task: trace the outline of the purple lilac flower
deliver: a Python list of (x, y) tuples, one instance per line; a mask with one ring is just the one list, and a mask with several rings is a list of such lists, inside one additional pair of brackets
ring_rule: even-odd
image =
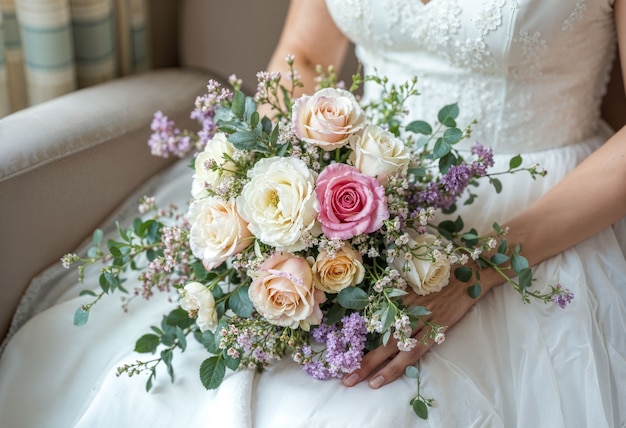
[(212, 79), (208, 81), (207, 89), (207, 93), (196, 98), (195, 107), (190, 116), (191, 118), (197, 120), (201, 125), (203, 129), (197, 133), (200, 139), (198, 149), (202, 149), (217, 131), (217, 125), (214, 120), (216, 112), (223, 102), (232, 97), (232, 92), (223, 88), (219, 82)]
[(310, 375), (317, 379), (326, 379), (330, 377), (341, 377), (344, 373), (349, 373), (359, 368), (363, 354), (365, 345), (367, 330), (365, 319), (357, 312), (343, 318), (341, 322), (341, 329), (334, 325), (330, 326), (323, 323), (312, 332), (312, 336), (316, 341), (326, 344), (326, 350), (321, 360), (315, 361), (310, 361), (304, 364), (304, 370)]
[(167, 158), (171, 155), (182, 157), (186, 155), (191, 149), (192, 145), (189, 137), (181, 134), (180, 130), (176, 128), (173, 121), (169, 120), (170, 119), (159, 110), (154, 115), (153, 120), (151, 124), (151, 128), (153, 132), (149, 139), (148, 144), (151, 149), (152, 155)]
[(481, 177), (487, 175), (487, 169), (494, 165), (493, 151), (490, 147), (485, 147), (478, 143), (471, 147), (471, 153), (478, 158), (472, 163), (473, 173), (477, 176)]
[(447, 193), (458, 196), (466, 189), (473, 175), (473, 169), (470, 165), (463, 163), (459, 165), (452, 165), (447, 172), (441, 179), (441, 184)]
[(555, 289), (556, 293), (552, 297), (552, 301), (562, 308), (564, 308), (574, 299), (574, 294), (568, 289), (561, 289), (561, 285), (557, 285)]

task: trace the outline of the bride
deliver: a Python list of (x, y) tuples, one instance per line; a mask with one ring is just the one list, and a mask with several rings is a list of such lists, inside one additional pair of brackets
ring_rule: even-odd
[[(145, 331), (171, 303), (167, 298), (134, 307), (130, 314), (122, 314), (115, 299), (100, 304), (86, 328), (70, 330), (79, 285), (70, 289), (57, 305), (30, 321), (13, 338), (0, 361), (0, 420), (3, 427), (135, 427), (139, 426), (294, 427), (626, 427), (626, 232), (626, 129), (613, 134), (600, 120), (600, 106), (618, 37), (626, 58), (626, 0), (429, 0), (292, 0), (282, 37), (268, 69), (283, 71), (284, 57), (293, 53), (307, 92), (313, 88), (316, 64), (340, 66), (351, 39), (366, 72), (387, 76), (396, 83), (417, 75), (421, 94), (410, 106), (410, 117), (431, 120), (444, 103), (460, 102), (462, 124), (478, 119), (471, 140), (493, 147), (498, 162), (505, 168), (511, 155), (521, 152), (527, 165), (538, 163), (549, 172), (545, 178), (535, 180), (519, 174), (502, 179), (507, 193), (496, 195), (484, 186), (477, 189), (480, 203), (460, 210), (465, 222), (487, 231), (494, 221), (509, 227), (508, 241), (520, 244), (533, 267), (537, 289), (558, 283), (572, 290), (576, 298), (564, 311), (555, 305), (523, 304), (518, 294), (491, 273), (482, 274), (483, 292), (477, 301), (467, 296), (464, 285), (453, 280), (442, 292), (411, 300), (432, 310), (431, 320), (450, 327), (443, 345), (419, 345), (414, 351), (398, 353), (393, 343), (366, 354), (361, 369), (341, 380), (315, 381), (287, 359), (261, 374), (250, 371), (230, 373), (217, 391), (204, 391), (196, 372), (207, 351), (193, 343), (175, 362), (177, 376), (173, 385), (163, 373), (148, 394), (144, 390), (145, 378), (116, 378), (116, 367), (137, 359), (126, 346)], [(158, 200), (185, 201), (191, 179), (182, 163), (153, 180)], [(422, 395), (436, 399), (427, 421), (416, 418), (407, 402), (415, 393), (416, 383), (401, 375), (410, 364), (418, 364), (422, 374)], [(97, 273), (88, 272), (86, 282), (97, 284)], [(364, 97), (376, 97), (373, 88), (366, 87)]]

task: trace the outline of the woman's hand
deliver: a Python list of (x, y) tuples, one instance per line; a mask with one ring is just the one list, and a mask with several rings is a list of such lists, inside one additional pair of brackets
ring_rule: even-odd
[[(413, 335), (418, 341), (417, 346), (409, 351), (399, 351), (395, 340), (390, 339), (386, 346), (382, 346), (366, 354), (361, 363), (361, 368), (343, 378), (344, 385), (351, 386), (369, 377), (369, 386), (375, 389), (393, 381), (403, 375), (406, 367), (415, 364), (434, 344), (433, 340), (428, 340), (425, 345), (421, 340), (426, 333), (423, 323), (419, 323)], [(426, 319), (446, 327), (446, 331), (454, 326), (469, 310), (478, 301), (468, 296), (466, 284), (452, 278), (449, 284), (440, 291), (424, 296), (419, 296), (411, 292), (405, 298), (405, 303), (409, 306), (423, 306), (429, 309), (431, 313)], [(489, 290), (485, 285), (497, 281), (495, 272), (481, 272), (483, 287), (481, 297)]]

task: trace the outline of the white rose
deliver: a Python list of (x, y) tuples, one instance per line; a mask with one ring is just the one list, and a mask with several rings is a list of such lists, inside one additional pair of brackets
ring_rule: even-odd
[(247, 227), (247, 223), (242, 219), (237, 210), (235, 200), (231, 199), (227, 201), (217, 198), (210, 197), (193, 201), (189, 208), (187, 216), (191, 225), (190, 232), (190, 247), (194, 255), (203, 261), (206, 268), (210, 270), (218, 266), (231, 256), (240, 252), (253, 242), (252, 235)]
[(352, 149), (350, 156), (350, 160), (355, 167), (362, 173), (369, 176), (378, 178), (381, 183), (385, 184), (388, 176), (398, 171), (402, 172), (406, 172), (410, 161), (410, 155), (403, 141), (390, 132), (385, 130), (378, 126), (370, 125), (365, 128), (362, 132), (350, 138), (350, 145)]
[(193, 198), (200, 198), (208, 196), (207, 188), (216, 188), (223, 177), (232, 175), (232, 173), (225, 171), (213, 170), (207, 166), (212, 164), (223, 168), (227, 170), (234, 170), (235, 166), (232, 162), (226, 159), (225, 156), (233, 157), (236, 150), (234, 146), (228, 141), (226, 134), (222, 133), (216, 133), (212, 139), (207, 143), (203, 151), (198, 154), (194, 162), (195, 172), (193, 176), (192, 188), (191, 191)]
[(317, 92), (312, 96), (303, 96), (297, 99), (293, 107), (293, 125), (296, 135), (300, 138), (327, 151), (331, 151), (348, 143), (348, 137), (364, 127), (365, 115), (362, 109), (353, 94), (346, 90), (331, 88), (326, 88)]
[(306, 230), (315, 235), (319, 233), (319, 226), (316, 222), (318, 211), (318, 204), (314, 189), (316, 177), (314, 172), (310, 171), (304, 162), (296, 158), (274, 157), (259, 160), (248, 174), (250, 180), (244, 187), (241, 194), (236, 200), (241, 214), (249, 223), (248, 228), (259, 240), (280, 250), (292, 252), (303, 249), (305, 245), (301, 240), (303, 234)]
[(188, 312), (189, 316), (196, 319), (196, 323), (202, 332), (209, 330), (214, 331), (218, 323), (218, 315), (216, 309), (214, 297), (211, 291), (203, 284), (196, 282), (192, 282), (187, 284), (181, 292), (180, 306), (184, 310)]
[(356, 285), (363, 281), (365, 273), (365, 269), (362, 262), (362, 257), (360, 253), (353, 249), (347, 242), (332, 258), (326, 250), (320, 251), (312, 267), (313, 276), (317, 288), (328, 293), (337, 293), (347, 287)]
[(437, 238), (433, 235), (429, 234), (419, 234), (408, 232), (411, 236), (408, 245), (412, 250), (410, 258), (405, 254), (403, 254), (393, 260), (392, 264), (400, 271), (401, 275), (418, 295), (426, 295), (431, 293), (440, 291), (444, 286), (448, 284), (450, 276), (450, 263), (445, 256), (435, 258), (429, 248)]

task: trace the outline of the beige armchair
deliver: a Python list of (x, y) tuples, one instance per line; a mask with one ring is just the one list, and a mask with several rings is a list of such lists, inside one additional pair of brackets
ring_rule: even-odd
[(189, 117), (195, 97), (203, 92), (210, 77), (223, 78), (234, 71), (248, 83), (247, 89), (255, 86), (255, 73), (265, 67), (279, 35), (288, 4), (287, 0), (246, 1), (174, 0), (150, 0), (150, 25), (154, 70), (91, 87), (18, 112), (0, 120), (0, 309), (0, 337), (4, 336), (20, 298), (33, 277), (71, 251), (137, 187), (172, 161), (152, 157), (146, 143), (150, 131), (149, 124), (155, 111), (161, 109), (183, 128), (197, 129)]
[[(150, 0), (151, 13), (150, 22), (154, 70), (85, 89), (27, 109), (0, 120), (0, 338), (5, 335), (15, 308), (32, 278), (75, 248), (135, 189), (170, 162), (152, 157), (146, 144), (150, 132), (149, 124), (155, 111), (161, 109), (182, 128), (196, 126), (188, 118), (196, 96), (202, 93), (210, 77), (224, 78), (234, 72), (243, 79), (249, 92), (254, 89), (256, 72), (264, 68), (279, 36), (289, 0), (180, 0)], [(608, 94), (623, 102), (623, 88), (618, 81)], [(625, 122), (626, 113), (610, 117), (614, 125)]]

